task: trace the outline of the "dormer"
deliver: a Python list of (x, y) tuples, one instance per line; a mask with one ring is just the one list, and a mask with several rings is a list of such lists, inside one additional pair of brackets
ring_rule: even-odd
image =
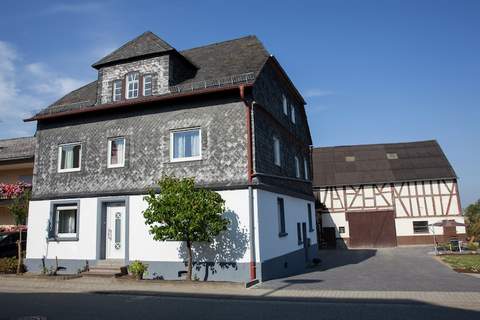
[(174, 48), (166, 42), (151, 32), (146, 32), (130, 41), (92, 65), (98, 72), (97, 104), (103, 104), (135, 99), (143, 97), (166, 94), (170, 92), (169, 88), (195, 75), (197, 68)]

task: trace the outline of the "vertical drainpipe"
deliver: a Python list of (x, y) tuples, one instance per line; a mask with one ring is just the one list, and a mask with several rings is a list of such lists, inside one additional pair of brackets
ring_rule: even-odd
[(247, 136), (247, 171), (248, 185), (249, 219), (250, 241), (250, 280), (252, 281), (256, 279), (256, 268), (255, 237), (254, 211), (253, 192), (252, 184), (253, 182), (253, 154), (252, 131), (252, 105), (245, 98), (245, 88), (243, 85), (239, 87), (240, 93), (240, 97), (245, 105), (246, 118)]

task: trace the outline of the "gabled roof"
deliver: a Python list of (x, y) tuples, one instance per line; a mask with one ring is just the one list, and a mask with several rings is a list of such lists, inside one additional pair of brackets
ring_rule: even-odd
[(17, 138), (0, 140), (0, 163), (4, 161), (21, 160), (30, 159), (34, 157), (35, 147), (35, 137), (25, 137), (21, 138)]
[[(457, 177), (453, 169), (438, 143), (434, 140), (426, 141), (400, 143), (342, 146), (314, 148), (312, 152), (313, 172), (313, 186), (318, 187), (365, 184), (372, 183), (387, 183), (439, 179), (456, 179)], [(387, 159), (387, 153), (396, 153), (399, 159)], [(346, 161), (346, 157), (355, 157), (354, 161)]]
[[(238, 83), (252, 83), (266, 62), (271, 56), (256, 36), (248, 36), (240, 38), (186, 50), (179, 52), (181, 55), (197, 67), (197, 71), (193, 77), (184, 81), (173, 88), (171, 94), (164, 94), (163, 96), (173, 95), (179, 92), (180, 88), (196, 88), (198, 83), (198, 88), (204, 88), (204, 84), (218, 83), (218, 87), (229, 83), (232, 79)], [(97, 81), (94, 81), (82, 87), (69, 93), (62, 98), (38, 113), (32, 118), (27, 120), (36, 120), (36, 117), (96, 107)], [(144, 100), (154, 100), (158, 97), (153, 96)], [(136, 102), (132, 99), (131, 103)]]
[(145, 56), (162, 53), (174, 50), (174, 48), (167, 43), (152, 32), (148, 31), (141, 35), (125, 44), (118, 49), (101, 59), (92, 65), (93, 68), (99, 69), (101, 66), (133, 58)]

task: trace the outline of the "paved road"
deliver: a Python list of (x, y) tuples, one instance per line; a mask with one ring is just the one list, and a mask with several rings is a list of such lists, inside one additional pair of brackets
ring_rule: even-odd
[(320, 254), (322, 261), (321, 266), (308, 273), (287, 278), (268, 281), (259, 287), (264, 288), (279, 289), (277, 288), (308, 290), (347, 290), (370, 291), (401, 291), (480, 292), (480, 278), (475, 278), (469, 275), (461, 274), (455, 272), (436, 260), (428, 253), (433, 249), (429, 247), (397, 247), (399, 248), (344, 250), (322, 250)]
[[(70, 293), (0, 293), (0, 319), (35, 319), (39, 320), (48, 319), (191, 319), (199, 320), (204, 319), (212, 320), (219, 319), (356, 319), (433, 319), (437, 320), (448, 319), (476, 319), (480, 318), (480, 312), (450, 308), (403, 300), (393, 301), (373, 300), (362, 300), (324, 299), (313, 301), (256, 298), (214, 298), (104, 294)], [(34, 316), (37, 318), (25, 318)]]

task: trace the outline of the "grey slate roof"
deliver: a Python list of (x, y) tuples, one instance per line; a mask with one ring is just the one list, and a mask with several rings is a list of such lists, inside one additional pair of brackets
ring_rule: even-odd
[(29, 159), (34, 157), (35, 147), (35, 137), (22, 137), (24, 138), (19, 138), (0, 140), (0, 162), (5, 161), (18, 160)]
[[(421, 180), (457, 178), (453, 169), (436, 140), (425, 141), (401, 143), (343, 146), (316, 148), (312, 150), (313, 173), (313, 186), (318, 187), (375, 183), (385, 183)], [(397, 153), (399, 159), (388, 160), (385, 153)], [(348, 162), (344, 159), (348, 156), (354, 156), (356, 161)]]
[[(186, 80), (179, 84), (179, 86), (217, 79), (223, 79), (242, 74), (253, 73), (253, 81), (258, 74), (270, 55), (256, 36), (248, 36), (240, 38), (190, 49), (178, 52), (198, 68), (194, 77)], [(36, 116), (80, 109), (94, 106), (96, 102), (97, 86), (97, 80), (90, 83), (76, 90), (69, 93), (48, 107), (39, 112)], [(150, 35), (145, 36), (143, 35), (138, 38), (142, 43), (151, 37)], [(121, 52), (115, 55), (127, 56), (129, 54)], [(132, 44), (129, 46), (137, 46)], [(111, 54), (115, 54), (118, 50)]]
[(166, 52), (175, 49), (167, 43), (156, 35), (149, 31), (147, 31), (141, 35), (125, 44), (118, 49), (101, 59), (91, 66), (95, 68), (99, 68), (103, 65), (111, 63), (136, 57), (144, 56), (152, 54)]

